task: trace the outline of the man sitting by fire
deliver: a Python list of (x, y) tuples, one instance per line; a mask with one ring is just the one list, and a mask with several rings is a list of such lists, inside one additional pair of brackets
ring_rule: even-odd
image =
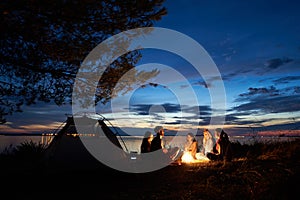
[(166, 140), (164, 136), (164, 128), (161, 126), (157, 126), (153, 129), (156, 134), (151, 143), (150, 152), (156, 151), (160, 151), (167, 156), (165, 157), (167, 162), (179, 162), (178, 165), (181, 162), (177, 160), (180, 159), (181, 155), (182, 152), (181, 152), (179, 147), (167, 148), (166, 145)]

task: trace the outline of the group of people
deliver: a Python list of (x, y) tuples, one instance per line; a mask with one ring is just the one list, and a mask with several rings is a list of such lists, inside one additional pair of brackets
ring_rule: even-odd
[[(203, 129), (203, 138), (201, 147), (199, 146), (195, 136), (193, 133), (188, 133), (186, 137), (186, 142), (184, 148), (184, 152), (189, 152), (195, 160), (203, 159), (203, 158), (211, 160), (220, 160), (231, 161), (232, 157), (232, 152), (231, 143), (229, 140), (228, 134), (221, 128), (216, 128), (214, 134), (214, 138), (208, 129)], [(163, 153), (167, 155), (173, 159), (177, 156), (180, 149), (176, 148), (170, 149), (166, 148), (166, 143), (164, 135), (164, 128), (161, 126), (157, 126), (153, 129), (156, 134), (155, 136), (149, 131), (146, 132), (142, 141), (141, 148), (141, 153), (154, 152), (152, 151), (162, 150)]]
[(199, 151), (198, 148), (198, 143), (192, 133), (187, 134), (187, 144), (194, 144), (192, 145), (188, 145), (188, 149), (187, 147), (185, 147), (185, 151), (189, 151), (193, 158), (197, 160), (203, 159), (216, 160), (220, 160), (231, 161), (232, 159), (232, 147), (228, 135), (223, 129), (219, 128), (217, 128), (214, 133), (214, 137), (208, 129), (204, 129), (203, 132), (203, 136), (202, 145)]
[(146, 132), (142, 141), (141, 148), (141, 153), (145, 153), (157, 151), (161, 150), (161, 151), (166, 157), (169, 161), (174, 161), (179, 158), (180, 149), (177, 147), (171, 148), (167, 148), (166, 145), (166, 141), (164, 135), (164, 128), (161, 126), (157, 126), (154, 128), (154, 132), (156, 133), (155, 137), (150, 131), (146, 131)]
[(146, 131), (146, 132), (142, 141), (141, 148), (141, 153), (144, 153), (156, 151), (156, 150), (161, 149), (164, 151), (166, 151), (165, 149), (165, 145), (166, 143), (164, 137), (164, 130), (162, 126), (156, 126), (154, 130), (156, 134), (155, 138), (154, 136), (150, 131)]

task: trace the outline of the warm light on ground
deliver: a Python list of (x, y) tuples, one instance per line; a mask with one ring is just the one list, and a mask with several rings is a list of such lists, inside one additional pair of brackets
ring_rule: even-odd
[(192, 155), (191, 156), (190, 152), (184, 152), (183, 156), (182, 154), (181, 162), (184, 163), (194, 163), (207, 162), (210, 160), (205, 156), (199, 154), (201, 153), (197, 153), (196, 156), (197, 159), (194, 159)]
[(182, 155), (181, 161), (184, 163), (191, 163), (195, 161), (193, 160), (195, 160), (189, 152), (184, 152), (183, 157)]

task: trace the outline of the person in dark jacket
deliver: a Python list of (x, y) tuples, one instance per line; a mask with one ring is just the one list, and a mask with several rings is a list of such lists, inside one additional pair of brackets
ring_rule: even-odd
[(146, 132), (142, 141), (141, 148), (141, 153), (146, 153), (151, 151), (151, 144), (153, 139), (153, 135), (150, 131), (146, 131)]
[(179, 162), (180, 164), (180, 158), (183, 152), (181, 152), (179, 147), (167, 148), (166, 145), (166, 141), (164, 137), (164, 128), (161, 126), (157, 126), (153, 129), (156, 134), (151, 143), (151, 147), (150, 150), (151, 152), (156, 151), (161, 151), (161, 152), (163, 156), (159, 158), (165, 159), (163, 160), (166, 162), (170, 162), (168, 163), (175, 162)]
[(229, 139), (228, 135), (223, 129), (219, 128), (218, 127), (215, 131), (216, 144), (214, 145), (213, 152), (208, 153), (207, 156), (210, 160), (218, 160), (231, 161), (232, 159), (232, 150), (231, 143)]
[(155, 131), (156, 135), (153, 139), (151, 145), (150, 151), (152, 152), (157, 150), (162, 149), (164, 153), (167, 153), (167, 149), (165, 147), (164, 130), (165, 129), (161, 126), (157, 126), (154, 129), (154, 133)]

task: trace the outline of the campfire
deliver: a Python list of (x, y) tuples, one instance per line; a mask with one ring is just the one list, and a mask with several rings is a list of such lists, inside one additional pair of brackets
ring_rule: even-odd
[(195, 159), (193, 157), (190, 153), (191, 152), (184, 152), (183, 156), (182, 154), (181, 162), (186, 163), (190, 163), (194, 162)]
[(200, 153), (197, 153), (196, 155), (196, 159), (194, 158), (193, 157), (190, 152), (184, 152), (181, 158), (181, 162), (184, 163), (188, 163), (186, 164), (193, 163), (208, 162), (209, 160), (208, 158)]

